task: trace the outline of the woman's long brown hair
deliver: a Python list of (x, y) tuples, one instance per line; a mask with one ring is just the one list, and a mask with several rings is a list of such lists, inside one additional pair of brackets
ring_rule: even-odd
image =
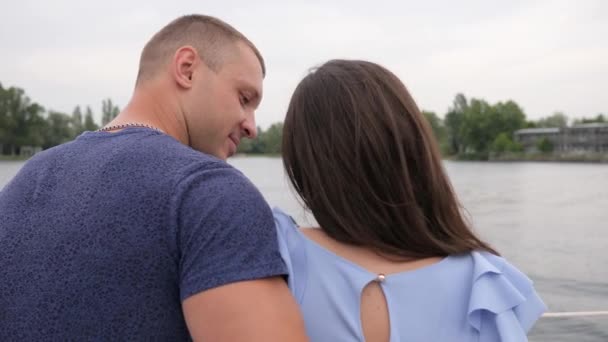
[(464, 253), (474, 250), (483, 250), (499, 254), (474, 234), (462, 214), (462, 210), (443, 167), (441, 157), (430, 127), (402, 82), (390, 71), (372, 62), (349, 60), (332, 60), (315, 69), (300, 82), (291, 98), (284, 125), (282, 148), (284, 166), (292, 184), (326, 234), (340, 242), (369, 248), (379, 253), (400, 258), (416, 258)]

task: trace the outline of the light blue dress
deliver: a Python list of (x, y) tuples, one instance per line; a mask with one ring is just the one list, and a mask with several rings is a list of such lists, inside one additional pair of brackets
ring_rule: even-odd
[[(472, 252), (467, 254), (449, 256), (437, 263), (416, 270), (387, 275), (384, 281), (379, 283), (387, 301), (390, 320), (390, 341), (449, 341), (454, 342), (467, 341), (527, 341), (526, 334), (533, 324), (547, 308), (534, 290), (531, 280), (504, 259), (486, 252)], [(341, 342), (364, 341), (360, 319), (360, 300), (362, 291), (367, 284), (378, 279), (378, 275), (370, 272), (324, 248), (301, 233), (292, 218), (276, 207), (273, 211), (278, 234), (280, 251), (289, 271), (288, 284), (302, 311), (308, 335), (312, 341), (323, 341)]]

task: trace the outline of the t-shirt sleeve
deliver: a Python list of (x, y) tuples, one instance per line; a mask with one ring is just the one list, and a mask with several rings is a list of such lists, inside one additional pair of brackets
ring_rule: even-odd
[(235, 282), (277, 276), (286, 274), (286, 268), (280, 256), (272, 212), (260, 193), (248, 179), (235, 169), (227, 166), (199, 170), (184, 178), (178, 185), (172, 205), (176, 218), (178, 230), (176, 234), (179, 253), (180, 299), (184, 300), (190, 296), (205, 290)]

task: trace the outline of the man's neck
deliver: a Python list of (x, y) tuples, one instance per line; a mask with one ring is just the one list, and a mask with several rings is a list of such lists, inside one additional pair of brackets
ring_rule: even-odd
[(121, 111), (117, 117), (108, 124), (107, 126), (131, 123), (145, 124), (156, 128), (171, 136), (182, 143), (186, 145), (190, 144), (187, 128), (182, 111), (178, 103), (172, 103), (166, 91), (162, 91), (157, 87), (145, 87), (140, 86), (135, 92), (129, 104)]

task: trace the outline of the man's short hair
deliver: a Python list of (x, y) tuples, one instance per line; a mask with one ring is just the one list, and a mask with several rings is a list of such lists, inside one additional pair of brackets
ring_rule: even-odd
[(144, 80), (152, 78), (164, 65), (170, 61), (176, 50), (185, 45), (189, 45), (195, 48), (203, 62), (212, 70), (217, 71), (222, 67), (228, 53), (235, 51), (235, 43), (241, 41), (245, 43), (253, 50), (259, 61), (264, 76), (266, 72), (264, 60), (260, 53), (253, 43), (233, 27), (219, 19), (210, 16), (193, 14), (180, 17), (174, 20), (159, 31), (147, 43), (142, 51), (137, 79), (138, 84)]

